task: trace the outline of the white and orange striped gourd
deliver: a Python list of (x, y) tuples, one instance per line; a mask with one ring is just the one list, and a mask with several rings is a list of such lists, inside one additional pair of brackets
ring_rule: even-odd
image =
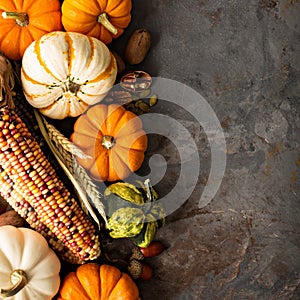
[(99, 40), (79, 33), (55, 31), (48, 34), (30, 44), (23, 55), (21, 77), (23, 89), (26, 98), (31, 105), (39, 109), (41, 113), (53, 119), (63, 119), (67, 117), (76, 117), (83, 113), (87, 108), (90, 105), (101, 101), (115, 82), (117, 71), (117, 67), (115, 59), (105, 44)]

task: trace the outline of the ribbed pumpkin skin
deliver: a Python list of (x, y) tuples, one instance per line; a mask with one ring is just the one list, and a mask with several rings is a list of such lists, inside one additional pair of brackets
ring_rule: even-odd
[(121, 272), (118, 268), (106, 264), (102, 265), (94, 263), (89, 263), (79, 266), (76, 271), (68, 274), (62, 282), (59, 295), (58, 300), (136, 300), (140, 299), (138, 289), (136, 285), (129, 275)]
[[(89, 1), (83, 0), (64, 0), (62, 7), (62, 21), (64, 28), (68, 31), (79, 32), (99, 39), (106, 44), (110, 43), (112, 39), (120, 36), (124, 31), (124, 30), (129, 24), (131, 20), (131, 14), (130, 14), (132, 6), (131, 0), (93, 0)], [(110, 22), (117, 30), (117, 34), (113, 34), (107, 30), (104, 26), (97, 21), (98, 17), (101, 13), (106, 13)]]
[[(2, 0), (0, 3), (0, 51), (2, 51), (6, 57), (15, 60), (20, 60), (22, 57), (26, 48), (28, 47), (30, 43), (47, 33), (53, 31), (62, 30), (60, 3), (58, 0), (36, 0), (32, 1), (20, 0)], [(29, 24), (23, 27), (17, 24), (15, 20), (11, 19), (5, 19), (1, 16), (2, 12), (24, 12), (28, 14)]]
[(21, 270), (25, 272), (28, 278), (28, 284), (24, 287), (15, 295), (11, 297), (0, 297), (1, 299), (20, 300), (29, 300), (38, 299), (51, 300), (56, 293), (58, 292), (60, 284), (60, 278), (59, 274), (61, 266), (60, 262), (54, 251), (50, 249), (45, 238), (34, 230), (27, 228), (17, 228), (11, 225), (0, 226), (0, 288), (11, 288), (10, 275), (14, 270)]
[(113, 85), (115, 81), (117, 72), (117, 67), (115, 59), (105, 44), (97, 39), (79, 33), (63, 32), (56, 31), (45, 35), (40, 39), (33, 42), (26, 50), (22, 62), (21, 79), (25, 96), (31, 105), (39, 109), (42, 114), (54, 119), (62, 119), (68, 117), (76, 117), (85, 111), (89, 105), (101, 101), (106, 94)]
[[(144, 159), (144, 153), (147, 147), (147, 138), (146, 134), (142, 128), (142, 124), (141, 119), (134, 114), (123, 107), (115, 104), (107, 105), (101, 104), (97, 104), (87, 110), (85, 114), (81, 115), (77, 120), (74, 126), (74, 131), (71, 137), (72, 142), (80, 147), (90, 158), (82, 159), (78, 158), (78, 162), (87, 170), (92, 178), (97, 181), (114, 181), (128, 177), (130, 173), (135, 171), (141, 166)], [(109, 150), (102, 145), (103, 139), (106, 135), (113, 138), (115, 144)]]

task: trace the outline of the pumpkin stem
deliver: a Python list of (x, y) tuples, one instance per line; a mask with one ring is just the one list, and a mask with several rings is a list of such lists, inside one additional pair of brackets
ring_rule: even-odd
[(29, 20), (28, 15), (27, 13), (19, 12), (4, 12), (6, 11), (2, 12), (2, 17), (5, 19), (15, 19), (16, 22), (19, 26), (24, 27), (28, 25), (29, 24)]
[(103, 13), (98, 16), (98, 23), (100, 23), (109, 31), (115, 35), (119, 32), (118, 31), (117, 28), (113, 26), (110, 22), (107, 17), (107, 14), (105, 13)]
[(102, 139), (102, 146), (106, 148), (108, 150), (112, 148), (115, 144), (115, 142), (114, 137), (108, 135), (104, 135)]
[(26, 274), (23, 270), (18, 269), (13, 271), (12, 272), (10, 275), (10, 280), (12, 284), (12, 286), (11, 287), (6, 289), (2, 288), (0, 290), (0, 296), (3, 297), (9, 297), (13, 296), (18, 293), (21, 289), (25, 287), (28, 282), (28, 278)]
[(68, 88), (70, 92), (76, 95), (77, 95), (78, 91), (79, 91), (81, 86), (78, 84), (74, 82), (70, 81), (69, 80)]

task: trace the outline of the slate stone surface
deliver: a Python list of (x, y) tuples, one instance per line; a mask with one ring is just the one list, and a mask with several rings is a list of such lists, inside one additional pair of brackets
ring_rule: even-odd
[[(143, 300), (165, 299), (300, 299), (300, 250), (299, 203), (300, 199), (299, 180), (300, 154), (299, 150), (300, 40), (300, 2), (296, 0), (230, 0), (226, 1), (190, 0), (163, 0), (137, 1), (133, 2), (132, 22), (126, 32), (113, 46), (122, 55), (128, 35), (138, 28), (144, 27), (151, 31), (152, 39), (151, 50), (143, 63), (130, 68), (148, 71), (151, 75), (171, 79), (187, 85), (203, 96), (218, 117), (226, 140), (226, 167), (221, 186), (211, 202), (203, 208), (199, 208), (198, 204), (209, 174), (211, 163), (211, 156), (206, 134), (201, 127), (184, 109), (173, 109), (161, 100), (155, 107), (155, 112), (171, 115), (188, 129), (197, 145), (201, 166), (197, 184), (191, 195), (178, 210), (168, 216), (166, 225), (160, 229), (157, 238), (169, 247), (162, 254), (147, 261), (155, 270), (155, 277), (149, 282), (138, 281)], [(164, 156), (168, 166), (165, 177), (157, 185), (158, 192), (164, 194), (171, 190), (180, 170), (180, 158), (170, 140), (162, 139), (154, 145), (149, 156), (158, 153)], [(184, 131), (177, 133), (183, 144), (188, 141)], [(191, 178), (187, 175), (185, 179), (187, 186)]]

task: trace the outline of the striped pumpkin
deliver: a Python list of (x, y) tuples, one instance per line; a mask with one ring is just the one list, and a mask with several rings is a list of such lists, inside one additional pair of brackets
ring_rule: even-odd
[(97, 39), (79, 33), (55, 31), (45, 35), (41, 38), (33, 42), (25, 51), (22, 62), (21, 77), (23, 89), (26, 98), (31, 105), (39, 109), (41, 113), (53, 119), (63, 119), (67, 117), (76, 117), (83, 113), (89, 105), (101, 101), (115, 82), (117, 71), (116, 61), (105, 44)]

